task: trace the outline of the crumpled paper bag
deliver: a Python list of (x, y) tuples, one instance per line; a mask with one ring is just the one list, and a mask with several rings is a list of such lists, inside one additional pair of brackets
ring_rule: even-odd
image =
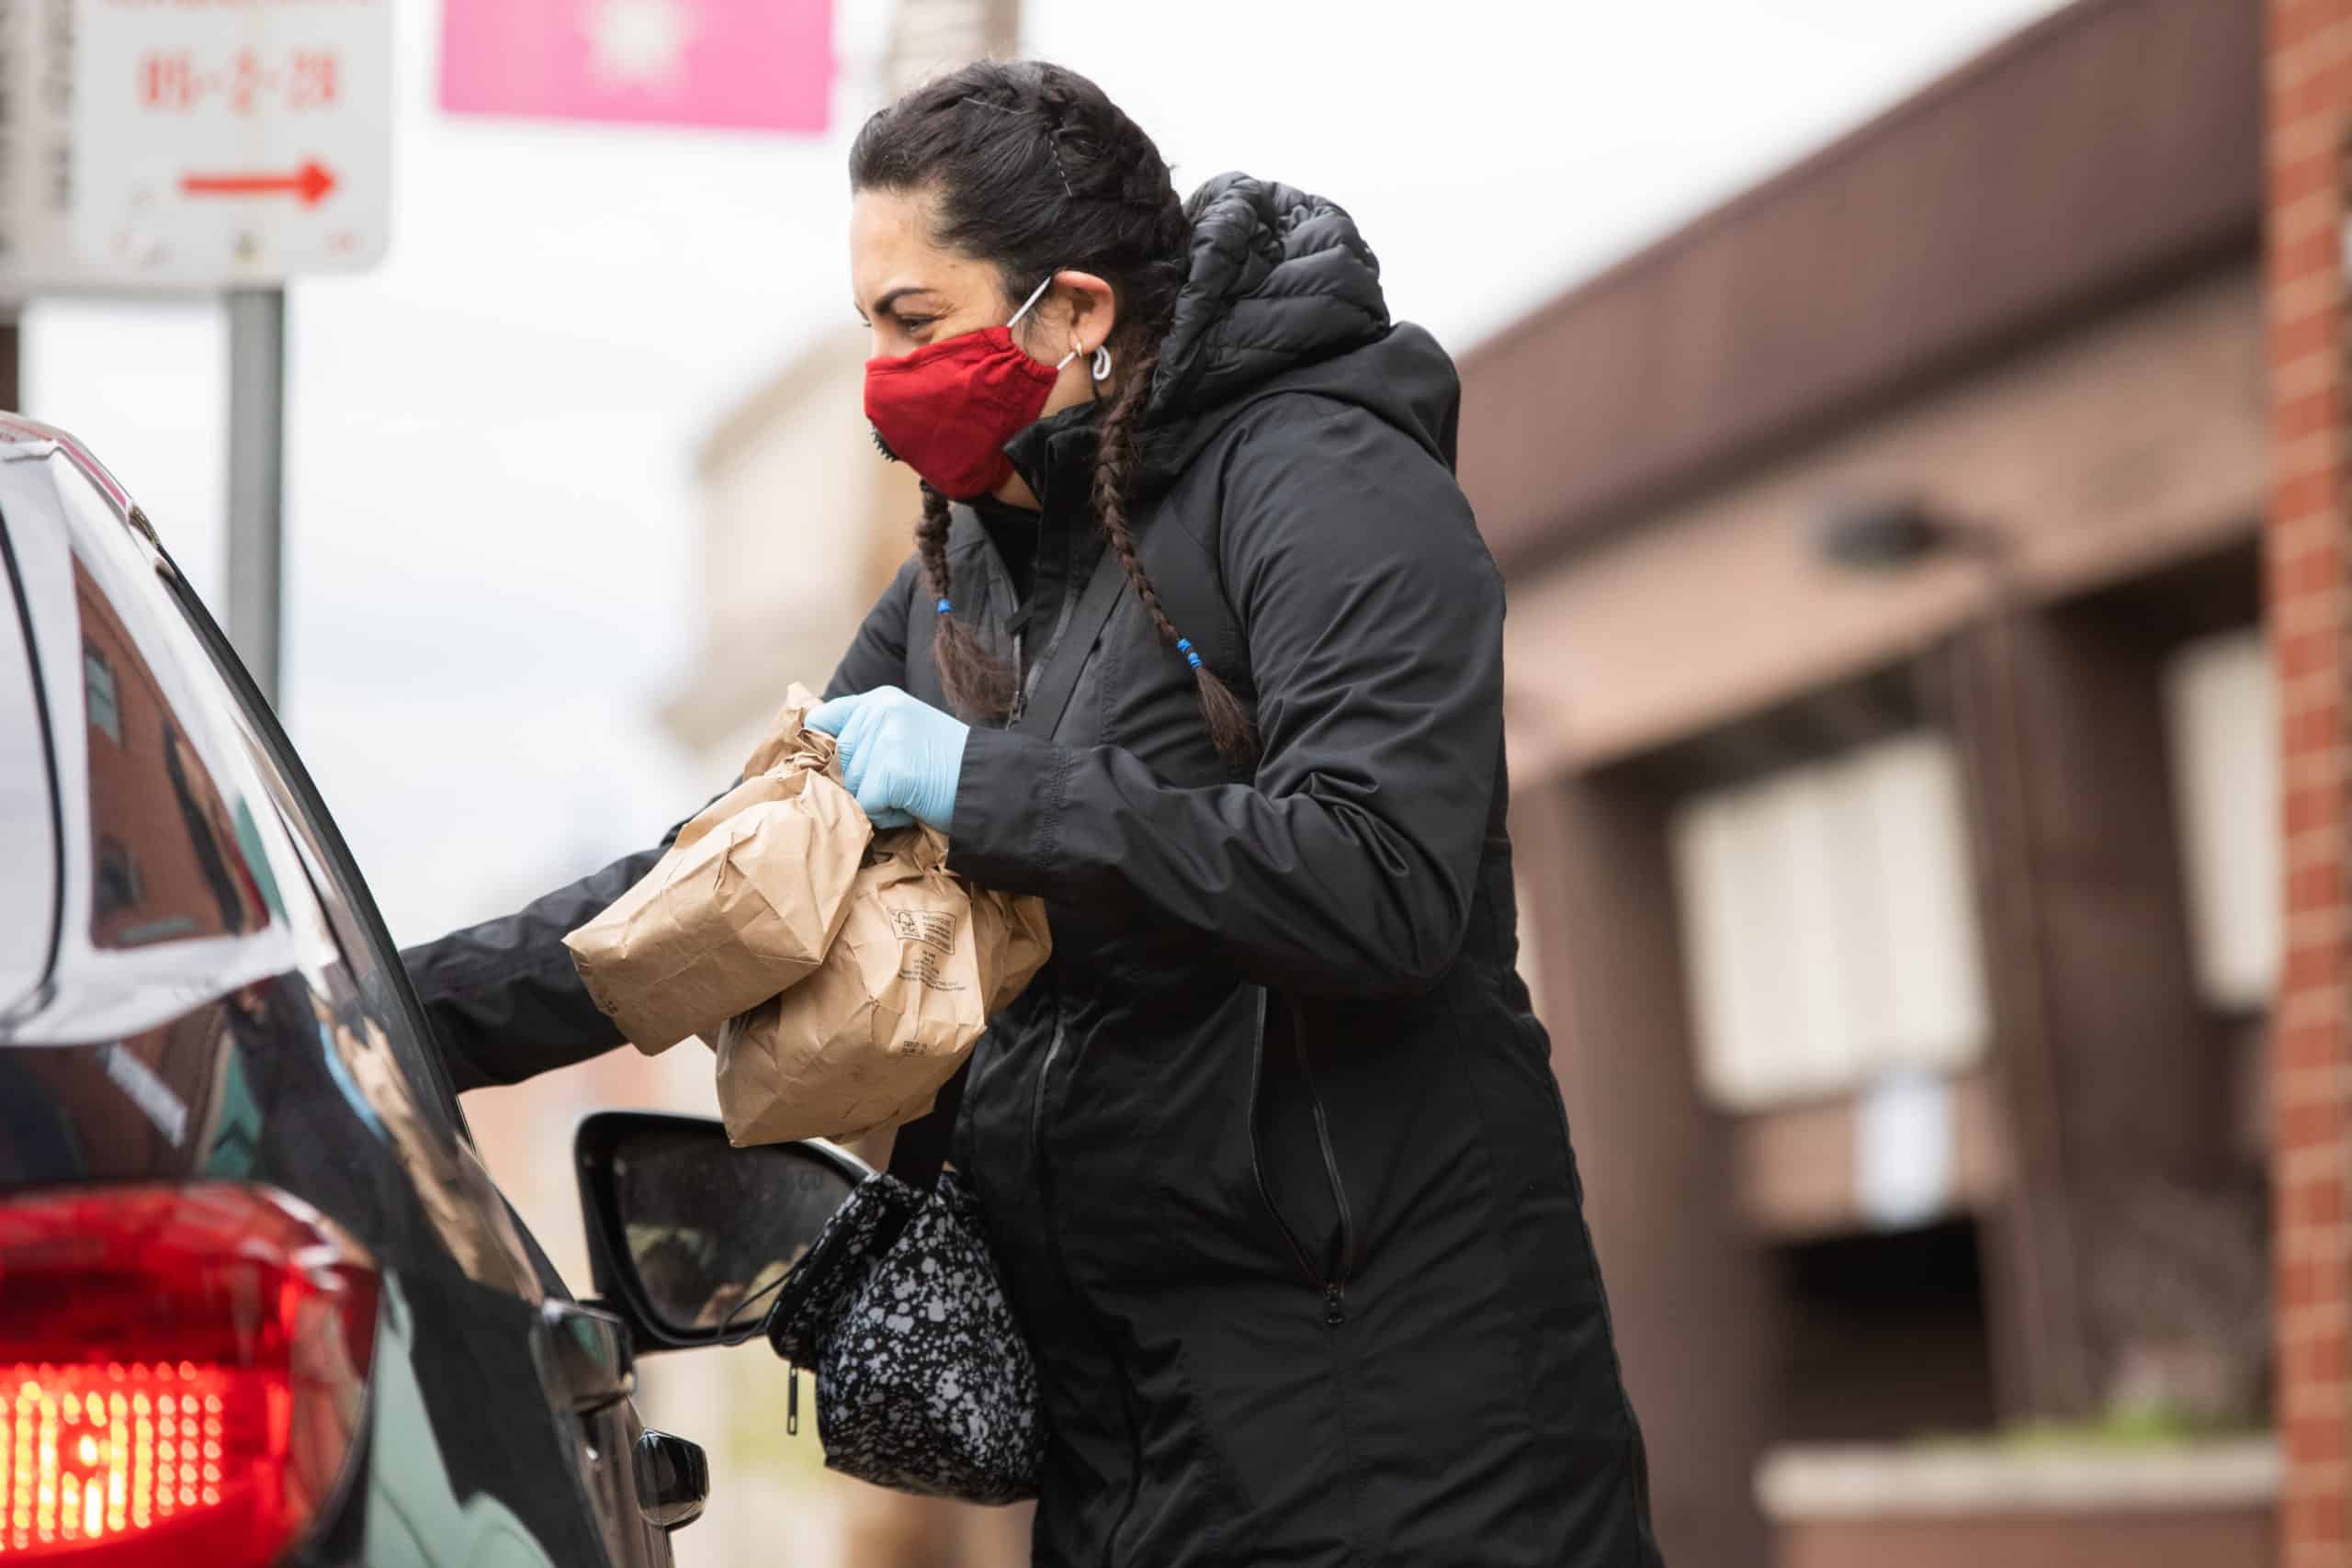
[(643, 1053), (658, 1055), (689, 1035), (709, 1036), (730, 1017), (766, 999), (817, 969), (841, 927), (873, 828), (840, 780), (833, 738), (802, 727), (817, 698), (797, 683), (745, 767), (743, 783), (689, 821), (655, 867), (604, 911), (564, 939), (592, 998)]
[(992, 1017), (1019, 997), (1051, 955), (1052, 941), (1046, 908), (1040, 898), (972, 889), (973, 918), (982, 972), (988, 982), (987, 1014)]
[(976, 890), (945, 870), (947, 840), (920, 826), (879, 834), (856, 877), (844, 919), (822, 965), (775, 998), (723, 1024), (716, 1039), (718, 1093), (729, 1140), (740, 1145), (816, 1137), (848, 1138), (910, 1121), (930, 1111), (936, 1093), (978, 1041), (989, 1015), (1019, 995), (1050, 954), (1051, 936), (1041, 900)]

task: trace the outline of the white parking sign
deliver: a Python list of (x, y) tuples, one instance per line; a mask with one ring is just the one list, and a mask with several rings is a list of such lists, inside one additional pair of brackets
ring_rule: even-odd
[(0, 101), (0, 222), (11, 231), (17, 254), (0, 266), (35, 287), (205, 288), (277, 283), (297, 274), (362, 269), (381, 257), (389, 237), (392, 0), (0, 0), (26, 22), (0, 40), (0, 82), (12, 77), (20, 89)]

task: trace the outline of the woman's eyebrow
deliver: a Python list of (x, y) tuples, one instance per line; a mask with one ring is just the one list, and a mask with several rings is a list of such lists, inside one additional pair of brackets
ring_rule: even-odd
[(910, 296), (928, 294), (933, 291), (926, 286), (904, 286), (888, 291), (874, 302), (872, 309), (873, 313), (879, 314), (889, 311), (898, 300)]

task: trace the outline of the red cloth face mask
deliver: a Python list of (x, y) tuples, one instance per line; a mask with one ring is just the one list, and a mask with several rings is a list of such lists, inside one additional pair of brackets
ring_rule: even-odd
[(1013, 344), (1011, 330), (1052, 284), (1050, 276), (1004, 326), (978, 329), (898, 356), (869, 359), (865, 366), (864, 409), (888, 456), (905, 461), (930, 486), (952, 500), (968, 501), (994, 491), (1014, 472), (1001, 448), (1013, 436), (1038, 418), (1069, 355), (1053, 367), (1034, 359)]

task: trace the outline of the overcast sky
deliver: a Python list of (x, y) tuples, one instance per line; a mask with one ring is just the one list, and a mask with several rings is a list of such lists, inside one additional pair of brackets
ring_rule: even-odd
[[(836, 126), (820, 139), (453, 119), (434, 107), (438, 5), (401, 0), (395, 236), (389, 263), (366, 277), (301, 282), (291, 298), (286, 708), (289, 725), (402, 941), (492, 912), (647, 840), (726, 782), (686, 766), (650, 716), (693, 656), (697, 505), (691, 455), (709, 425), (819, 330), (848, 320), (842, 156), (888, 17), (888, 0), (838, 0)], [(1424, 322), (1458, 351), (1554, 292), (1798, 156), (2051, 6), (2043, 0), (1681, 0), (1680, 4), (1209, 0), (1028, 0), (1024, 47), (1093, 74), (1160, 143), (1184, 187), (1233, 166), (1312, 188), (1351, 209), (1382, 261), (1393, 314)], [(209, 598), (220, 581), (225, 333), (210, 307), (46, 301), (28, 317), (27, 411), (84, 434), (140, 497)], [(824, 527), (776, 496), (778, 527)], [(822, 681), (825, 671), (775, 671), (775, 682)]]

